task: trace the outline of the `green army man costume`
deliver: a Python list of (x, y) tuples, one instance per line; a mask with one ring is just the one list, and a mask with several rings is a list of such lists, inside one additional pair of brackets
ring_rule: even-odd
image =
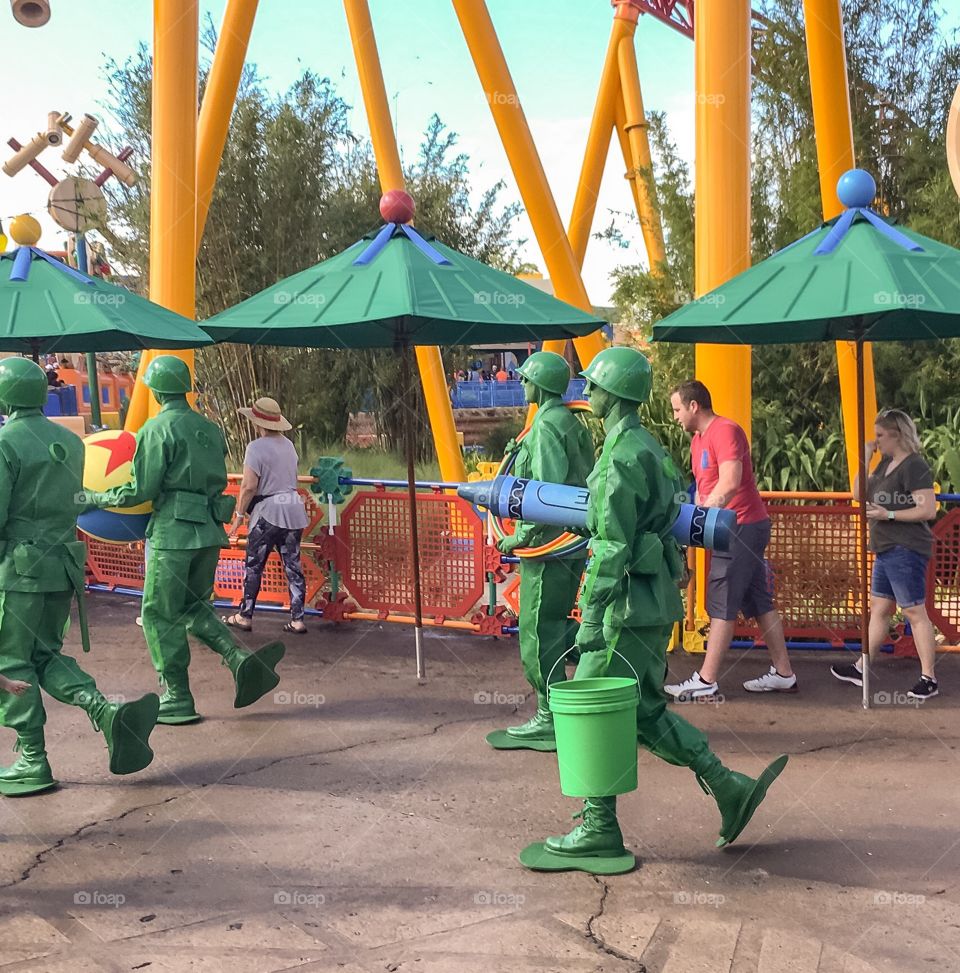
[[(787, 762), (785, 754), (770, 764), (757, 780), (725, 768), (710, 748), (705, 733), (668, 709), (662, 687), (668, 644), (673, 625), (683, 616), (679, 587), (681, 555), (669, 532), (676, 518), (681, 485), (676, 468), (659, 443), (641, 424), (637, 408), (650, 397), (653, 373), (646, 357), (634, 349), (618, 347), (601, 351), (582, 374), (588, 379), (587, 392), (594, 414), (603, 420), (606, 436), (601, 455), (587, 482), (590, 495), (587, 524), (591, 539), (591, 556), (580, 599), (581, 621), (576, 645), (582, 655), (574, 678), (639, 676), (638, 742), (667, 763), (692, 769), (702, 789), (716, 800), (721, 816), (718, 847), (732, 842), (740, 834)], [(526, 849), (520, 860), (531, 867), (603, 870), (603, 860), (633, 859), (625, 849), (616, 814), (616, 797), (587, 798), (574, 831)]]
[[(520, 654), (525, 677), (537, 696), (537, 713), (526, 723), (489, 734), (486, 740), (496, 749), (532, 749), (550, 751), (556, 750), (553, 719), (547, 704), (546, 682), (565, 679), (564, 666), (558, 662), (568, 653), (576, 638), (576, 624), (568, 618), (574, 605), (586, 557), (546, 560), (522, 559), (520, 566)], [(526, 399), (538, 407), (529, 431), (518, 445), (512, 476), (583, 487), (595, 460), (592, 439), (585, 425), (563, 404), (562, 397), (570, 382), (570, 371), (565, 358), (553, 352), (537, 352), (530, 356), (519, 369)], [(497, 548), (506, 555), (518, 548), (537, 546), (553, 541), (561, 532), (558, 528), (518, 521), (514, 533), (500, 541)]]
[(128, 507), (151, 501), (154, 509), (146, 533), (149, 544), (141, 619), (151, 657), (165, 690), (160, 700), (159, 723), (180, 724), (199, 721), (189, 684), (188, 671), (190, 660), (188, 635), (192, 635), (220, 655), (235, 679), (235, 709), (252, 704), (280, 682), (274, 669), (286, 650), (281, 642), (272, 642), (252, 654), (237, 644), (228, 628), (216, 615), (210, 602), (220, 549), (228, 544), (223, 524), (232, 518), (235, 501), (223, 494), (227, 484), (225, 440), (218, 426), (191, 408), (186, 397), (192, 388), (189, 367), (176, 356), (164, 355), (153, 359), (143, 379), (161, 406), (159, 415), (147, 421), (138, 433), (131, 483), (92, 496), (92, 502), (99, 507)]
[(19, 795), (45, 790), (55, 785), (45, 750), (44, 728), (46, 716), (40, 693), (41, 688), (58, 701), (83, 708), (107, 741), (110, 772), (126, 775), (145, 768), (154, 758), (148, 740), (157, 718), (159, 700), (154, 692), (129, 703), (111, 703), (99, 692), (93, 678), (61, 650), (72, 601), (78, 599), (83, 649), (90, 650), (83, 603), (86, 545), (76, 535), (76, 516), (81, 510), (84, 449), (81, 438), (49, 421), (40, 411), (47, 399), (47, 378), (40, 367), (28, 359), (12, 358), (0, 361), (0, 409), (9, 416), (0, 431), (0, 670), (6, 677), (31, 683), (22, 696), (0, 694), (0, 723), (17, 731), (18, 760), (0, 771), (0, 794)]

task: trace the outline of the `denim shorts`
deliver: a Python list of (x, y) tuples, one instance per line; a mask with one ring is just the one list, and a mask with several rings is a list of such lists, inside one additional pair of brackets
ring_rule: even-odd
[(873, 569), (871, 591), (874, 596), (894, 601), (902, 608), (909, 608), (926, 602), (926, 576), (930, 558), (908, 548), (898, 545), (890, 549), (876, 555)]

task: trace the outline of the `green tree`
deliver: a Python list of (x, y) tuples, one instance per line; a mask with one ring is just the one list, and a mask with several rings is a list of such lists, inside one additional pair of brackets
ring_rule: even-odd
[[(241, 82), (197, 264), (197, 317), (201, 320), (235, 304), (281, 279), (338, 253), (378, 226), (379, 184), (370, 145), (360, 142), (349, 128), (349, 109), (330, 80), (306, 71), (286, 93), (271, 93), (253, 65), (247, 65)], [(399, 363), (394, 353), (223, 345), (198, 353), (198, 375), (204, 408), (224, 425), (235, 463), (250, 432), (235, 410), (263, 393), (276, 396), (307, 442), (318, 444), (342, 440), (350, 412), (373, 403), (380, 428), (393, 448), (401, 446), (403, 412), (399, 405)], [(418, 157), (407, 173), (408, 187), (418, 204), (417, 228), (477, 258), (509, 270), (516, 265), (519, 242), (510, 233), (519, 207), (499, 205), (502, 183), (485, 190), (474, 205), (467, 157), (455, 151), (456, 137), (435, 116), (429, 124)], [(117, 139), (133, 145), (140, 180), (132, 190), (115, 184), (111, 190), (111, 229), (107, 232), (115, 263), (125, 268), (145, 293), (149, 283), (149, 242), (151, 59), (143, 45), (127, 61), (108, 63), (109, 108), (118, 123)], [(421, 431), (418, 438), (425, 454), (431, 450), (430, 435)], [(211, 49), (215, 39), (208, 30), (207, 42)]]

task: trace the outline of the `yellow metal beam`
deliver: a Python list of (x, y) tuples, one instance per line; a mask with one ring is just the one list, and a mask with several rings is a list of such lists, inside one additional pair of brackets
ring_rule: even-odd
[[(404, 189), (404, 177), (389, 110), (389, 105), (367, 0), (344, 0), (344, 4), (382, 190)], [(437, 347), (417, 346), (415, 351), (442, 478), (448, 481), (466, 481), (466, 471), (457, 437), (452, 408), (440, 351)]]
[[(695, 293), (700, 297), (750, 266), (750, 174), (751, 0), (724, 0), (724, 4), (697, 2), (695, 9), (696, 166), (695, 171)], [(696, 376), (710, 388), (716, 411), (739, 423), (751, 439), (751, 348), (699, 343), (695, 350)], [(697, 624), (705, 615), (705, 558), (698, 551), (696, 577)]]
[[(154, 18), (149, 285), (149, 299), (193, 319), (195, 313), (197, 76), (199, 8), (198, 0), (154, 0)], [(135, 431), (159, 408), (141, 381), (146, 368), (156, 353), (148, 351), (141, 356), (138, 378), (127, 413), (125, 428)], [(164, 352), (182, 357), (193, 368), (193, 351)]]
[[(805, 31), (824, 220), (840, 215), (843, 209), (836, 193), (837, 182), (842, 174), (855, 166), (852, 122), (840, 0), (804, 0)], [(838, 342), (836, 346), (849, 481), (852, 488), (858, 465), (856, 344), (850, 342)], [(864, 407), (868, 426), (877, 412), (872, 346), (866, 343), (863, 347), (864, 361)]]
[[(567, 236), (578, 268), (582, 269), (596, 208), (600, 187), (609, 150), (611, 130), (614, 124), (615, 108), (620, 97), (617, 52), (619, 44), (624, 38), (632, 38), (636, 23), (622, 17), (615, 17), (604, 62), (571, 215), (567, 230)], [(543, 342), (543, 350), (563, 353), (567, 341), (559, 339)], [(531, 405), (528, 411), (528, 422), (532, 420), (537, 406)]]
[[(750, 0), (727, 0), (723, 3), (697, 3), (695, 13), (696, 162), (695, 173), (695, 288), (698, 298), (750, 266), (750, 165), (751, 13)], [(696, 347), (696, 374), (710, 388), (717, 411), (740, 424), (750, 438), (751, 424), (751, 348), (701, 344)]]
[[(580, 275), (580, 271), (547, 180), (501, 47), (484, 0), (451, 0), (458, 18), (482, 86), (485, 90), (492, 114), (557, 297), (592, 313), (592, 308)], [(574, 341), (581, 364), (585, 366), (605, 345), (602, 334), (596, 333)]]
[(259, 0), (228, 0), (200, 109), (197, 130), (197, 215), (196, 246), (199, 250), (228, 132)]
[(624, 106), (624, 127), (630, 149), (632, 163), (630, 176), (638, 205), (638, 216), (651, 272), (655, 272), (666, 261), (662, 223), (653, 188), (651, 152), (648, 135), (648, 124), (645, 117), (638, 67), (633, 37), (622, 39), (618, 48), (619, 73)]

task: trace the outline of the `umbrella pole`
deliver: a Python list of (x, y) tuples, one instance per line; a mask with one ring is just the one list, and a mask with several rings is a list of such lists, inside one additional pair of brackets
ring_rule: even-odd
[(412, 370), (410, 366), (410, 346), (405, 342), (402, 348), (405, 415), (408, 488), (410, 515), (411, 543), (414, 593), (415, 634), (417, 679), (421, 682), (425, 680), (425, 672), (423, 646), (422, 599), (416, 494), (415, 455), (414, 439), (416, 432), (416, 425), (413, 421), (415, 409), (415, 398), (412, 393)]
[(860, 490), (858, 509), (859, 528), (858, 532), (859, 556), (861, 624), (862, 698), (863, 709), (870, 710), (869, 683), (870, 679), (869, 632), (869, 582), (867, 574), (868, 568), (868, 524), (866, 515), (867, 477), (865, 442), (866, 433), (864, 391), (864, 343), (861, 335), (856, 341), (858, 461)]

